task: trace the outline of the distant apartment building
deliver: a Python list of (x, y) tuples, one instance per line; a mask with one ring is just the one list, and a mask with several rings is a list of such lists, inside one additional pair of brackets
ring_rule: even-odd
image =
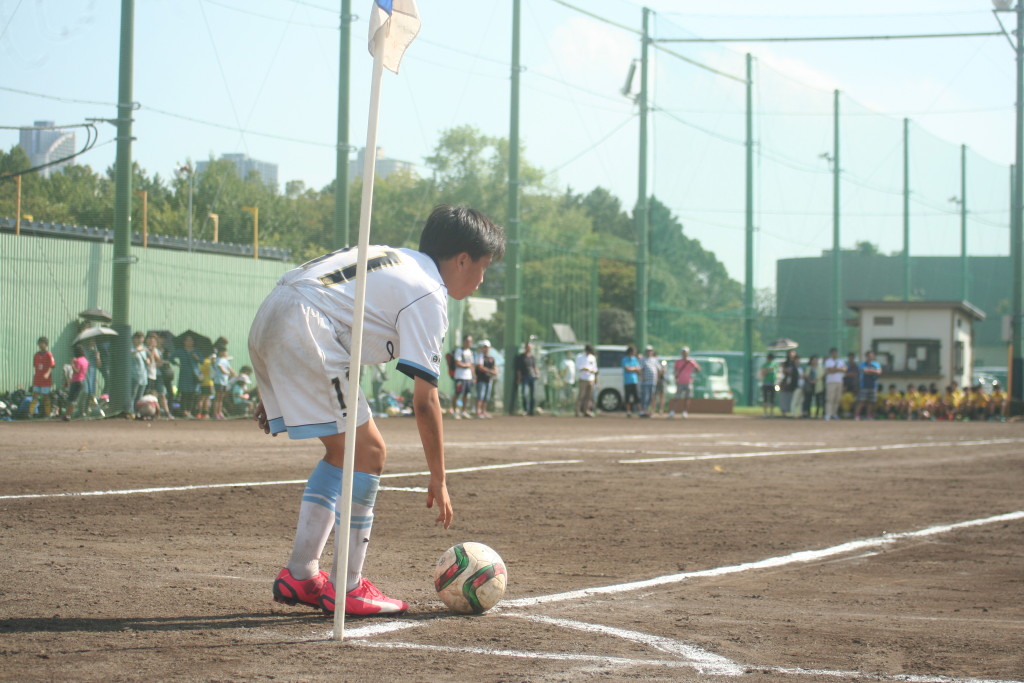
[[(262, 183), (276, 191), (278, 186), (278, 168), (277, 164), (252, 159), (244, 154), (223, 154), (220, 158), (225, 161), (230, 161), (235, 167), (240, 178), (247, 180), (254, 171)], [(209, 165), (210, 161), (198, 161), (195, 168), (199, 174), (205, 173)]]
[[(378, 147), (375, 168), (375, 177), (384, 178), (393, 173), (400, 171), (415, 173), (415, 163), (386, 158), (383, 147)], [(351, 182), (358, 177), (362, 178), (365, 160), (365, 147), (358, 150), (355, 160), (349, 160), (349, 181)]]
[(72, 156), (76, 151), (74, 132), (55, 128), (54, 121), (35, 121), (32, 128), (21, 128), (19, 144), (25, 152), (28, 157), (32, 167), (43, 166), (61, 158), (65, 160), (55, 164), (43, 167), (39, 172), (43, 177), (48, 177), (54, 172), (70, 164), (73, 160), (65, 158)]

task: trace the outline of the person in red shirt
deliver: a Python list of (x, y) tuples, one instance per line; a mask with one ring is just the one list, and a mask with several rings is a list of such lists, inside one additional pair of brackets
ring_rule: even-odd
[(70, 364), (72, 369), (70, 380), (70, 386), (64, 413), (63, 420), (68, 421), (73, 417), (76, 410), (78, 400), (85, 382), (88, 373), (89, 363), (82, 345), (76, 344), (73, 348), (73, 357)]
[[(674, 363), (674, 370), (676, 382), (676, 399), (683, 400), (681, 413), (683, 418), (687, 418), (690, 399), (693, 395), (693, 388), (692, 377), (695, 372), (701, 372), (700, 365), (693, 359), (689, 357), (689, 348), (684, 346), (681, 350), (681, 358)], [(670, 418), (675, 416), (675, 409), (669, 412)]]
[(43, 415), (49, 418), (51, 410), (52, 370), (55, 365), (54, 357), (48, 349), (49, 341), (47, 337), (41, 336), (37, 341), (39, 351), (34, 355), (33, 364), (34, 371), (31, 390), (32, 398), (28, 413), (29, 417), (33, 416), (40, 401), (43, 405)]

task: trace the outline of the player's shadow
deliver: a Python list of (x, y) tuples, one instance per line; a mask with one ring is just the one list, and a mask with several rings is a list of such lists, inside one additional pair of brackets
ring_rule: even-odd
[(0, 634), (43, 632), (54, 633), (82, 631), (95, 633), (133, 631), (202, 631), (302, 625), (329, 626), (330, 620), (316, 612), (289, 614), (267, 612), (255, 613), (190, 616), (123, 618), (58, 617), (40, 617), (0, 619)]

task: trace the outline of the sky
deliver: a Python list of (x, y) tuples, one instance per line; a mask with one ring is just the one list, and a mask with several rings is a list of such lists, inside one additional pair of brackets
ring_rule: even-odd
[[(1008, 254), (1008, 168), (1013, 159), (1015, 52), (1005, 36), (873, 41), (757, 42), (752, 38), (982, 32), (1000, 30), (989, 0), (863, 0), (858, 3), (744, 0), (648, 0), (654, 38), (742, 38), (748, 41), (724, 43), (663, 43), (651, 53), (651, 128), (649, 189), (679, 216), (686, 233), (714, 252), (736, 279), (744, 279), (743, 222), (744, 54), (754, 58), (756, 287), (773, 287), (776, 259), (816, 255), (831, 246), (831, 170), (833, 90), (840, 90), (844, 115), (843, 171), (844, 247), (866, 238), (890, 254), (902, 246), (902, 119), (909, 119), (914, 153), (911, 253), (958, 255), (960, 144), (969, 148), (970, 254)], [(334, 178), (337, 132), (338, 0), (135, 0), (134, 100), (140, 104), (135, 114), (133, 157), (148, 173), (167, 178), (186, 162), (238, 152), (279, 165), (279, 179), (321, 188)], [(636, 101), (621, 94), (630, 63), (640, 56), (639, 35), (643, 3), (630, 0), (576, 0), (572, 3), (608, 20), (600, 21), (552, 0), (522, 0), (521, 136), (527, 162), (546, 171), (550, 188), (583, 192), (605, 186), (631, 208), (637, 195), (638, 125)], [(423, 164), (444, 129), (468, 123), (488, 135), (508, 137), (512, 0), (419, 0), (423, 29), (406, 54), (399, 75), (385, 73), (378, 143), (388, 157)], [(121, 3), (110, 0), (0, 0), (0, 126), (19, 127), (43, 119), (66, 125), (116, 116)], [(361, 148), (365, 138), (371, 61), (365, 47), (370, 0), (353, 0), (350, 142)], [(113, 164), (114, 126), (100, 123), (98, 144), (78, 160), (102, 172)], [(17, 145), (18, 131), (0, 129), (0, 147)]]

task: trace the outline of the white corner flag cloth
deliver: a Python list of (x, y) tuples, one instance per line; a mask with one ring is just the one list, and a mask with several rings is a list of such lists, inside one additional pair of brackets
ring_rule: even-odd
[(384, 67), (397, 74), (400, 62), (406, 50), (420, 30), (421, 24), (415, 0), (374, 0), (370, 19), (368, 47), (371, 56), (374, 52), (376, 40), (383, 40), (382, 62)]

